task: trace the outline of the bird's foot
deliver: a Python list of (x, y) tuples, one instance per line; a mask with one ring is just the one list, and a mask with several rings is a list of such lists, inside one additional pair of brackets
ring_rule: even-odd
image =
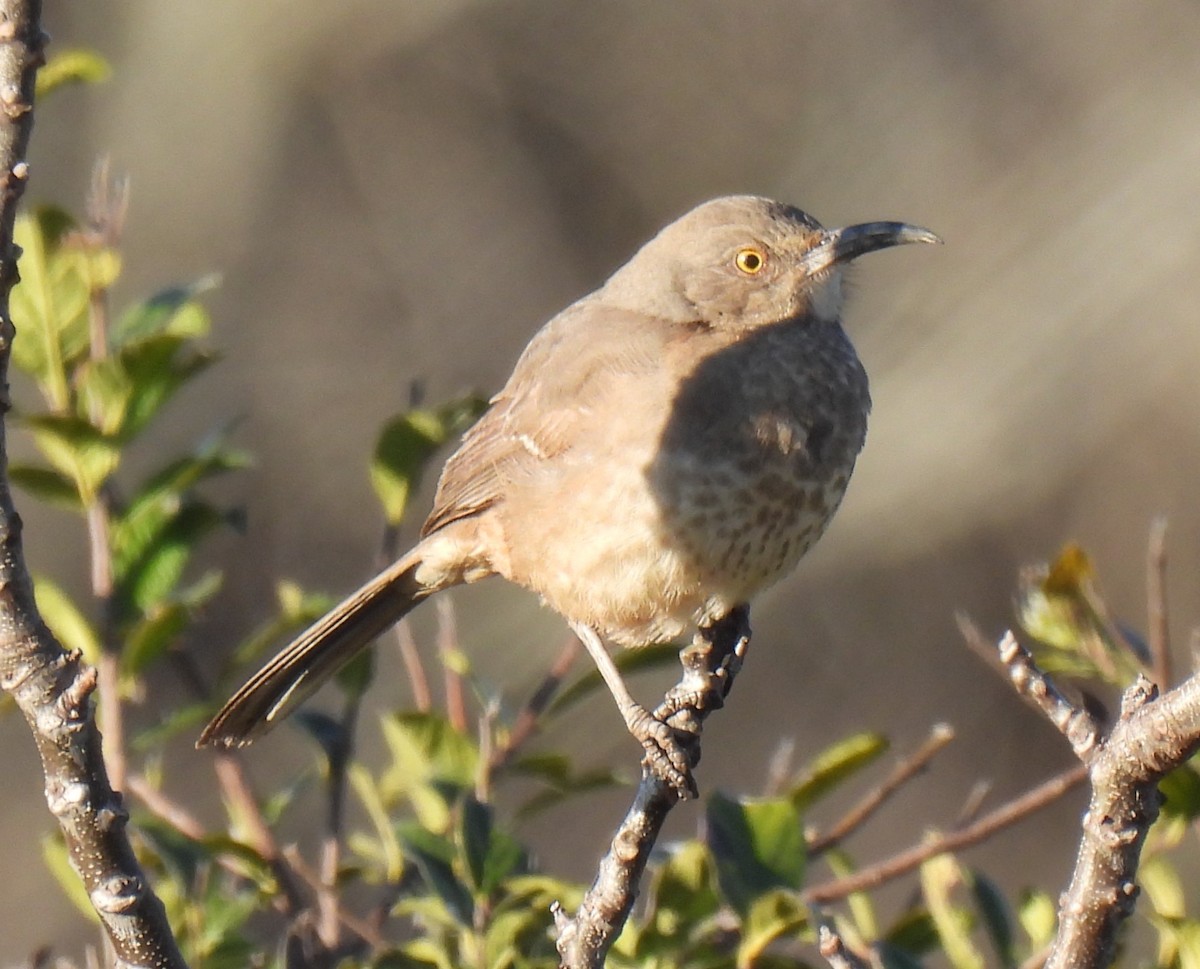
[(674, 728), (639, 705), (632, 710), (628, 719), (628, 726), (631, 733), (642, 745), (646, 753), (643, 764), (656, 778), (669, 785), (683, 800), (698, 797), (698, 789), (691, 772), (692, 761)]

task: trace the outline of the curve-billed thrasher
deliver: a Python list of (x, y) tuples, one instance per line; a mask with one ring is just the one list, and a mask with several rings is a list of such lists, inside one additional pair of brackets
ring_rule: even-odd
[(672, 640), (691, 626), (720, 619), (792, 569), (825, 528), (842, 497), (864, 439), (870, 402), (866, 374), (841, 325), (843, 264), (866, 252), (906, 243), (939, 241), (931, 231), (900, 223), (872, 223), (828, 231), (798, 209), (761, 198), (740, 196), (710, 200), (665, 228), (600, 288), (554, 317), (530, 342), (506, 385), (445, 466), (420, 543), (295, 640), (240, 689), (204, 730), (199, 744), (243, 745), (281, 719), (351, 657), (421, 601), (444, 588), (498, 574), (533, 591), (570, 622), (597, 663), (632, 733), (646, 746), (652, 767), (681, 791), (688, 787), (688, 764), (671, 731), (632, 699), (599, 637), (626, 647)]

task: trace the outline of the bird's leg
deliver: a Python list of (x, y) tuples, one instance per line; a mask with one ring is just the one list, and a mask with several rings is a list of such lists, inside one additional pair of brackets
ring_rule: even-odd
[(646, 752), (645, 764), (653, 774), (672, 787), (683, 798), (694, 797), (698, 794), (691, 772), (690, 760), (671, 727), (646, 709), (633, 698), (625, 684), (615, 663), (595, 630), (581, 623), (571, 623), (572, 628), (591, 656), (614, 699), (630, 733), (640, 742)]

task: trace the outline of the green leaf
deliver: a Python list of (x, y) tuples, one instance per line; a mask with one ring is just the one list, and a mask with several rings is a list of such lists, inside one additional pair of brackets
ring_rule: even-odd
[(78, 490), (70, 477), (57, 470), (41, 466), (14, 464), (9, 467), (9, 477), (12, 482), (32, 496), (47, 503), (81, 513), (83, 508)]
[(319, 593), (307, 593), (293, 582), (282, 580), (276, 585), (276, 595), (279, 608), (278, 615), (261, 626), (236, 647), (226, 669), (222, 670), (222, 680), (232, 670), (237, 670), (259, 657), (267, 648), (289, 633), (305, 628), (326, 613), (334, 604), (332, 597)]
[(375, 650), (368, 649), (360, 652), (336, 672), (335, 680), (348, 698), (359, 698), (366, 692), (374, 678), (375, 664)]
[(22, 249), (20, 281), (11, 293), (11, 315), (20, 336), (12, 345), (12, 359), (15, 365), (35, 379), (52, 409), (60, 413), (65, 412), (71, 403), (70, 376), (75, 364), (87, 354), (89, 345), (88, 287), (75, 255), (63, 247), (64, 240), (75, 227), (74, 220), (63, 210), (52, 207), (39, 207), (31, 214), (18, 217), (14, 231), (14, 240)]
[(402, 520), (410, 493), (417, 487), (421, 472), (437, 449), (447, 438), (446, 428), (434, 412), (415, 410), (397, 417), (385, 425), (377, 441), (370, 467), (371, 482), (382, 505), (387, 523), (394, 526)]
[(423, 828), (418, 824), (409, 822), (397, 826), (405, 855), (419, 870), (427, 886), (435, 892), (459, 924), (466, 927), (474, 927), (474, 903), (469, 891), (454, 873), (451, 864), (456, 852), (450, 842)]
[(884, 942), (905, 951), (909, 955), (915, 957), (935, 951), (939, 943), (937, 930), (930, 915), (924, 907), (912, 906), (905, 910), (887, 932)]
[(85, 504), (93, 501), (101, 486), (118, 466), (122, 454), (116, 443), (87, 421), (79, 417), (48, 414), (24, 418), (24, 423), (30, 430), (39, 449), (53, 467), (76, 483), (80, 496)]
[(387, 773), (391, 783), (381, 782), (382, 789), (405, 790), (412, 781), (435, 779), (467, 789), (473, 785), (478, 767), (478, 750), (470, 739), (457, 731), (442, 717), (429, 713), (405, 712), (383, 717), (383, 735), (394, 761)]
[(141, 674), (174, 643), (186, 628), (190, 617), (190, 610), (179, 603), (158, 603), (148, 612), (145, 617), (136, 623), (126, 637), (122, 653), (122, 675), (129, 677), (135, 677)]
[(136, 555), (130, 555), (130, 548), (126, 544), (127, 532), (118, 533), (114, 529), (114, 568), (120, 600), (126, 607), (142, 613), (167, 599), (176, 588), (185, 568), (199, 541), (221, 526), (241, 527), (241, 515), (235, 511), (221, 510), (204, 501), (187, 500), (163, 527), (135, 546)]
[(962, 885), (964, 880), (957, 862), (951, 855), (943, 854), (927, 860), (921, 867), (921, 881), (924, 897), (948, 960), (955, 969), (985, 969), (986, 962), (972, 941), (969, 914), (954, 903), (952, 896), (954, 889)]
[[(856, 891), (847, 896), (847, 905), (850, 911), (856, 932), (864, 939), (876, 939), (879, 934), (877, 914), (870, 893), (863, 891)], [(834, 875), (839, 878), (847, 877), (855, 872), (856, 868), (849, 854), (841, 849), (835, 848), (824, 853), (822, 857)]]
[(1187, 905), (1182, 881), (1179, 874), (1171, 864), (1161, 854), (1144, 858), (1138, 871), (1138, 884), (1148, 897), (1156, 914), (1164, 918), (1180, 920), (1187, 917)]
[(36, 80), (35, 97), (40, 100), (61, 88), (74, 84), (95, 84), (108, 80), (112, 72), (111, 67), (103, 57), (93, 50), (78, 48), (62, 50), (48, 59), (38, 72)]
[(755, 900), (767, 892), (777, 888), (797, 890), (802, 884), (806, 861), (805, 845), (799, 813), (788, 799), (771, 799), (738, 802), (718, 792), (711, 796), (706, 807), (707, 842), (716, 866), (717, 880), (723, 896), (745, 918)]
[(1002, 965), (1006, 967), (1015, 967), (1017, 963), (1012, 917), (1007, 901), (998, 886), (990, 879), (979, 871), (971, 871), (969, 880), (976, 907), (982, 916), (983, 925)]
[(803, 811), (855, 773), (871, 763), (888, 750), (889, 743), (886, 737), (871, 731), (850, 736), (828, 747), (813, 760), (803, 773), (800, 781), (792, 787), (789, 796), (797, 809)]
[(1045, 891), (1031, 891), (1024, 892), (1018, 907), (1018, 919), (1030, 941), (1030, 948), (1034, 951), (1039, 951), (1049, 945), (1054, 939), (1057, 929), (1057, 911), (1055, 901)]
[(876, 945), (875, 950), (879, 958), (880, 963), (883, 969), (925, 969), (924, 965), (903, 949), (885, 942)]
[(169, 334), (160, 334), (124, 346), (105, 359), (87, 361), (79, 367), (77, 383), (80, 395), (88, 412), (98, 416), (101, 429), (107, 434), (128, 441), (141, 431), (180, 388), (217, 359), (213, 353), (195, 348), (190, 338)]
[(134, 749), (142, 753), (160, 750), (168, 740), (185, 731), (207, 722), (213, 712), (213, 705), (208, 702), (196, 702), (176, 708), (165, 713), (161, 721), (138, 733), (133, 740)]
[(741, 925), (741, 937), (738, 945), (736, 961), (739, 967), (757, 966), (764, 951), (769, 944), (782, 936), (795, 933), (802, 929), (807, 921), (807, 909), (794, 894), (778, 890), (767, 893), (755, 899)]
[(538, 779), (548, 787), (523, 803), (516, 813), (517, 818), (522, 820), (570, 797), (604, 788), (616, 786), (620, 783), (619, 776), (605, 767), (575, 772), (569, 758), (562, 755), (550, 753), (534, 753), (522, 757), (506, 765), (505, 772)]
[(457, 830), (459, 851), (464, 867), (474, 889), (479, 890), (483, 886), (485, 864), (492, 837), (492, 815), (491, 808), (477, 800), (473, 795), (467, 794), (461, 803)]
[(62, 645), (69, 650), (79, 650), (86, 662), (95, 666), (100, 657), (101, 645), (98, 634), (64, 590), (48, 577), (39, 575), (35, 581), (35, 599), (38, 610), (49, 628)]
[(115, 349), (137, 342), (161, 336), (170, 336), (185, 339), (193, 339), (207, 336), (211, 328), (208, 314), (196, 299), (219, 285), (218, 277), (209, 275), (190, 284), (168, 287), (149, 299), (126, 310), (113, 326), (111, 340)]
[(485, 403), (477, 397), (466, 397), (449, 403), (435, 411), (416, 409), (397, 416), (386, 424), (379, 435), (369, 469), (371, 482), (382, 505), (388, 525), (397, 525), (403, 518), (409, 497), (419, 484), (422, 473), (439, 447), (471, 423), (484, 409)]
[[(621, 651), (614, 656), (614, 661), (622, 674), (627, 675), (646, 670), (658, 668), (678, 660), (680, 648), (672, 644), (662, 644)], [(593, 668), (559, 693), (548, 709), (547, 716), (557, 715), (586, 697), (604, 684), (598, 670)]]
[(1162, 808), (1164, 815), (1186, 818), (1192, 820), (1200, 816), (1200, 775), (1191, 764), (1186, 764), (1168, 774), (1159, 784), (1159, 790), (1166, 797)]
[(397, 883), (403, 871), (403, 855), (389, 819), (387, 810), (373, 776), (361, 763), (351, 763), (347, 769), (347, 776), (353, 788), (373, 825), (380, 844), (387, 882)]

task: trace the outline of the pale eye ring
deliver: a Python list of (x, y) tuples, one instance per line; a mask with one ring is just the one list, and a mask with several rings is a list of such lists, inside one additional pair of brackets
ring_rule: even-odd
[(763, 250), (754, 246), (746, 246), (739, 249), (734, 256), (734, 265), (742, 273), (749, 276), (754, 276), (761, 272), (766, 264), (766, 256)]

